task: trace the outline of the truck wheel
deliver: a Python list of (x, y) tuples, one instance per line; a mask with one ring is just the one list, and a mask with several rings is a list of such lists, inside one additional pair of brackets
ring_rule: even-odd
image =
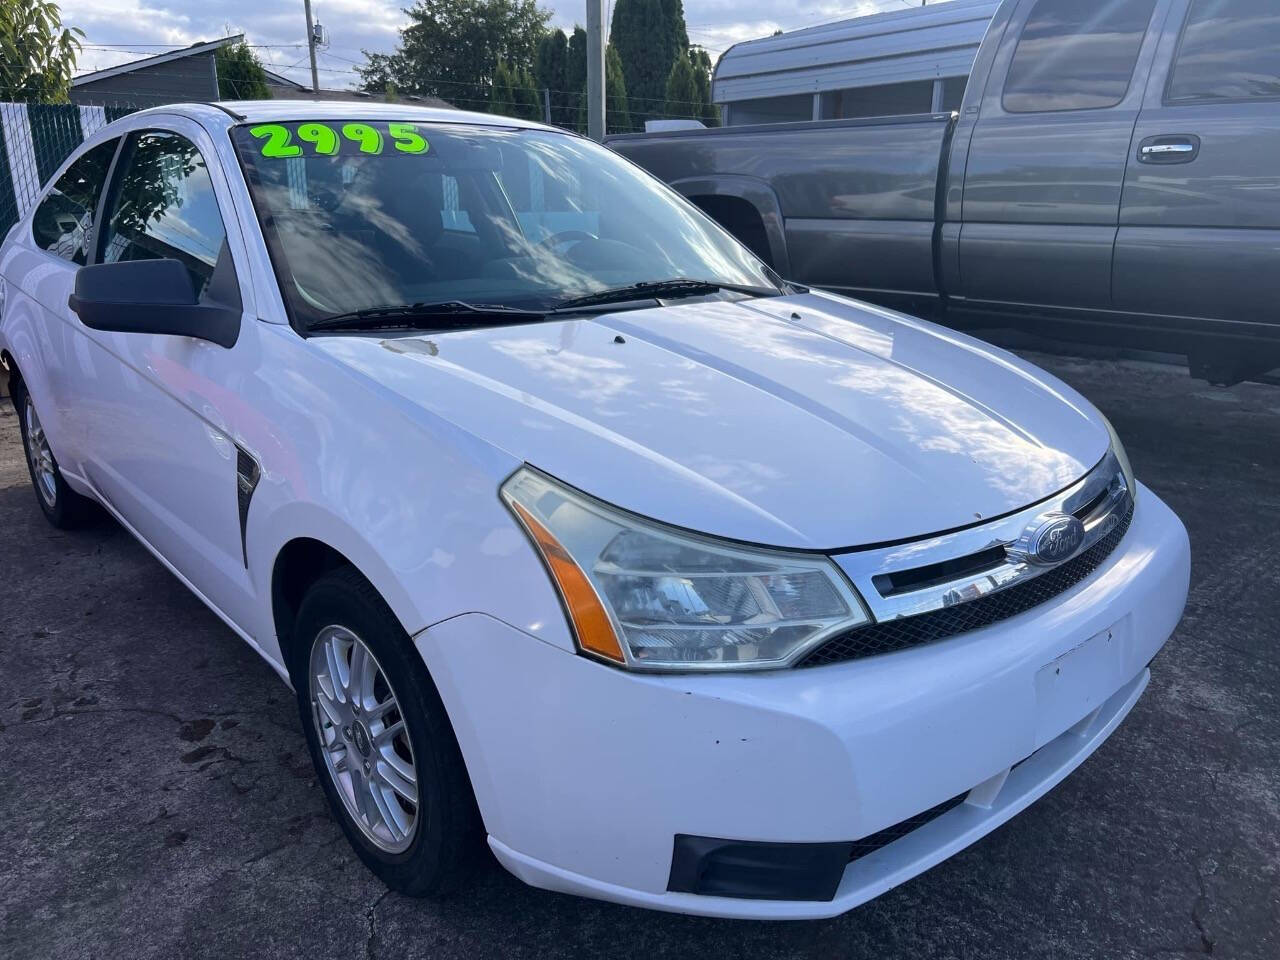
[(440, 895), (456, 889), (475, 865), (483, 833), (464, 763), (443, 704), (421, 659), (399, 622), (372, 586), (351, 567), (329, 573), (310, 588), (301, 604), (295, 630), (293, 675), (300, 714), (313, 762), (333, 813), (360, 859), (391, 889), (415, 897)]
[(94, 503), (70, 488), (63, 477), (50, 447), (34, 403), (21, 380), (15, 380), (12, 387), (13, 399), (19, 418), (20, 431), (29, 471), (38, 503), (47, 520), (56, 528), (68, 529), (80, 526), (94, 514)]

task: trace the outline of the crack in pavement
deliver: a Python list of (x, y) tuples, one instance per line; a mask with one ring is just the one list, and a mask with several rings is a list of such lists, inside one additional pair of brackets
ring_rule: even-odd
[(1208, 895), (1203, 874), (1198, 864), (1193, 862), (1192, 865), (1195, 875), (1199, 893), (1192, 906), (1191, 918), (1200, 936), (1203, 954), (1213, 955), (1215, 942), (1208, 931), (1201, 915), (1201, 910), (1208, 902)]
[(386, 897), (393, 891), (386, 889), (382, 893), (366, 911), (367, 936), (365, 948), (365, 960), (374, 960), (374, 941), (376, 933), (376, 911)]
[(41, 724), (55, 720), (84, 715), (130, 713), (163, 717), (181, 725), (184, 721), (174, 713), (151, 708), (124, 706), (104, 708), (71, 710), (56, 710), (48, 716), (42, 717), (23, 718), (16, 722), (14, 726)]

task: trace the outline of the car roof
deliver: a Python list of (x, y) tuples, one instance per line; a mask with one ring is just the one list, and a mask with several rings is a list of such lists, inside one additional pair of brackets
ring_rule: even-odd
[(227, 126), (237, 122), (320, 120), (394, 120), (525, 128), (566, 132), (558, 128), (530, 121), (498, 115), (443, 108), (424, 107), (408, 103), (391, 103), (355, 100), (351, 101), (258, 100), (254, 101), (221, 101), (214, 103), (177, 103), (149, 109), (133, 116), (150, 113), (184, 114), (205, 121), (220, 119)]

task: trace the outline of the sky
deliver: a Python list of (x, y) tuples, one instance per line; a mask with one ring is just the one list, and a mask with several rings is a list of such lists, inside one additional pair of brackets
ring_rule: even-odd
[[(76, 72), (83, 73), (241, 31), (268, 68), (309, 84), (303, 0), (60, 0), (63, 25), (80, 27), (86, 36)], [(917, 5), (917, 0), (810, 0), (683, 0), (691, 42), (707, 48), (714, 58), (734, 42), (860, 15)], [(361, 51), (391, 52), (406, 19), (401, 10), (414, 0), (313, 0), (313, 16), (329, 30), (329, 47), (318, 54), (321, 87), (343, 88), (355, 84), (354, 65), (365, 62)], [(541, 0), (541, 5), (552, 11), (552, 25), (568, 28), (586, 20), (583, 0)], [(607, 0), (606, 17), (611, 14), (613, 0)]]

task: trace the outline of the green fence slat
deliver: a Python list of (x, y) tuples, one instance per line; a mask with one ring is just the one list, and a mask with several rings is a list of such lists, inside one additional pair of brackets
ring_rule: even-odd
[[(46, 184), (62, 163), (85, 140), (79, 106), (71, 104), (26, 104), (20, 108), (25, 110), (30, 130), (35, 164), (35, 172), (42, 186)], [(16, 190), (3, 128), (0, 124), (0, 239), (18, 219)], [(106, 104), (103, 110), (108, 123), (135, 112), (138, 108), (134, 104)], [(28, 180), (31, 172), (24, 170), (24, 182)]]
[(12, 173), (8, 156), (8, 150), (3, 125), (0, 125), (0, 239), (4, 236), (17, 220), (17, 202), (13, 184)]
[(28, 105), (27, 110), (38, 174), (41, 183), (45, 184), (65, 159), (84, 139), (78, 107), (73, 105)]

